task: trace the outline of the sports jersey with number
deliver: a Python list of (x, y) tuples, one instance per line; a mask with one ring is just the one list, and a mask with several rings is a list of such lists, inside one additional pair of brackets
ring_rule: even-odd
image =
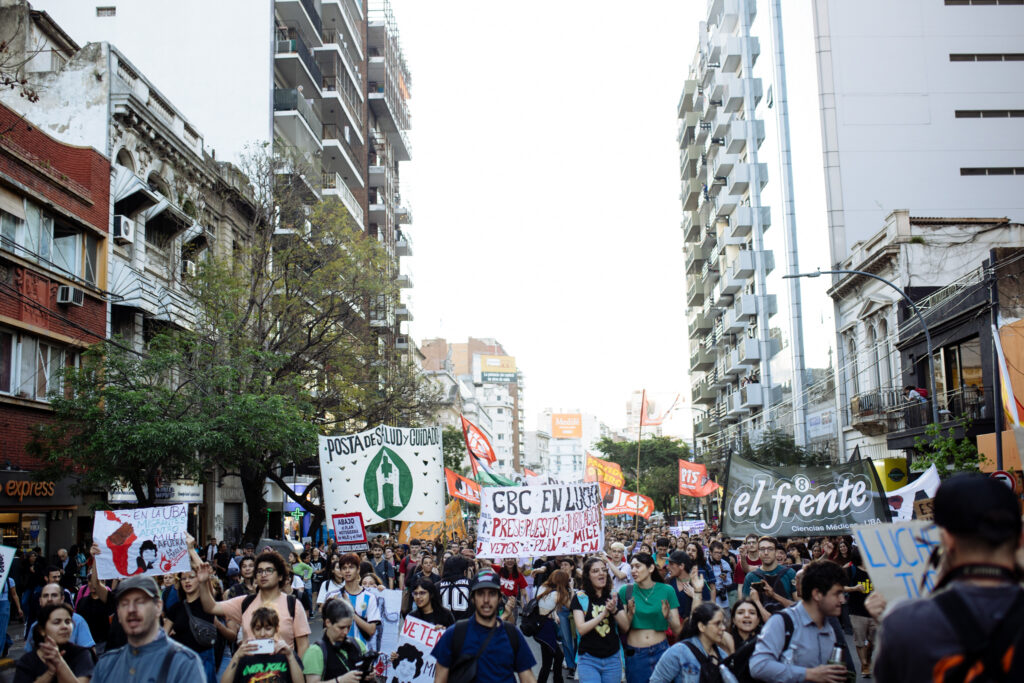
[(456, 620), (467, 618), (472, 614), (472, 606), (470, 600), (470, 581), (466, 578), (461, 578), (454, 580), (442, 579), (437, 586), (441, 597), (442, 605), (452, 613)]

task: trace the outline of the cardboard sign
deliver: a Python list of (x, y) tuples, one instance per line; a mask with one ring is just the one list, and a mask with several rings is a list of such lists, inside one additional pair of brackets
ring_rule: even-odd
[(444, 484), (441, 433), (440, 427), (416, 428), (401, 428), (382, 425), (354, 435), (319, 437), (319, 454), (326, 513), (331, 515), (354, 511), (362, 512), (365, 524), (374, 524), (387, 519), (414, 521), (443, 518)]
[(407, 616), (402, 624), (397, 641), (397, 659), (391, 662), (387, 672), (386, 678), (389, 683), (433, 683), (435, 677), (436, 661), (430, 653), (444, 632), (444, 628), (438, 628), (426, 621)]
[(188, 571), (190, 566), (187, 544), (187, 504), (109, 511), (97, 511), (94, 518), (93, 537), (101, 548), (101, 554), (96, 557), (98, 578), (102, 580), (128, 577), (138, 575), (158, 575)]
[(934, 498), (929, 498), (927, 499), (915, 501), (914, 506), (914, 513), (915, 519), (923, 521), (932, 521), (934, 518)]
[(388, 670), (391, 662), (389, 654), (397, 649), (401, 619), (401, 613), (402, 591), (385, 589), (370, 592), (378, 602), (378, 606), (382, 621), (371, 638), (366, 642), (369, 650), (381, 653), (375, 663), (373, 668), (377, 676), (384, 677)]
[(864, 459), (830, 467), (764, 466), (733, 455), (729, 461), (721, 530), (728, 536), (743, 537), (751, 533), (778, 537), (846, 534), (856, 524), (881, 523), (890, 521), (885, 495), (871, 461)]
[(436, 538), (441, 537), (445, 539), (451, 539), (453, 534), (457, 534), (460, 539), (467, 539), (467, 533), (459, 502), (453, 499), (445, 508), (445, 520), (437, 522), (403, 522), (398, 535), (399, 543), (408, 544), (414, 539), (418, 539), (432, 541)]
[(604, 546), (604, 517), (599, 485), (595, 483), (572, 483), (560, 485), (518, 487), (483, 487), (480, 518), (478, 524), (476, 555), (483, 558), (524, 558), (540, 556), (588, 554), (600, 551)]
[(649, 497), (601, 483), (600, 488), (602, 496), (602, 506), (605, 516), (628, 515), (638, 515), (646, 519), (650, 517), (654, 510), (653, 500)]
[(856, 544), (860, 549), (865, 567), (876, 589), (882, 593), (890, 606), (907, 599), (921, 597), (933, 590), (937, 577), (937, 571), (929, 565), (933, 549), (939, 544), (938, 530), (933, 523), (926, 521), (908, 521), (874, 525), (853, 525), (853, 536)]
[(594, 457), (587, 451), (584, 480), (586, 482), (598, 482), (607, 484), (614, 487), (620, 488), (624, 486), (624, 476), (620, 465)]
[(478, 506), (480, 505), (480, 485), (476, 482), (453, 471), (446, 468), (445, 475), (448, 493), (450, 497), (459, 499)]
[(340, 553), (365, 551), (369, 549), (365, 528), (361, 513), (357, 512), (342, 514), (334, 514), (331, 518), (335, 541)]

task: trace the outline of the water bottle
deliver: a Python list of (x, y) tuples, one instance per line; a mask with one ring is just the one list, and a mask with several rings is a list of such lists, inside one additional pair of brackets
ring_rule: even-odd
[(827, 661), (827, 665), (844, 665), (843, 649), (836, 642)]

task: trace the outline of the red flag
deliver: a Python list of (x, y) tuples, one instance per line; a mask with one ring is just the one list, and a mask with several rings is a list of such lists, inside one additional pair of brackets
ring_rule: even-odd
[(475, 477), (477, 476), (479, 467), (478, 461), (482, 460), (488, 463), (494, 463), (497, 459), (492, 447), (484, 433), (475, 425), (469, 421), (464, 416), (460, 416), (462, 423), (464, 437)]
[(533, 477), (537, 477), (538, 475), (537, 473), (532, 471), (529, 469), (524, 467), (524, 475), (526, 476)]
[(451, 497), (460, 499), (475, 505), (480, 505), (480, 485), (473, 481), (445, 467), (445, 474), (448, 492)]
[(659, 417), (653, 417), (650, 413), (650, 407), (646, 398), (646, 391), (644, 390), (642, 397), (642, 403), (640, 419), (641, 426), (660, 426), (679, 401), (680, 396), (678, 393), (669, 408)]
[(679, 494), (694, 497), (703, 497), (709, 495), (719, 488), (718, 484), (710, 480), (706, 468), (703, 464), (693, 463), (679, 459)]
[(605, 516), (626, 515), (639, 515), (648, 520), (654, 510), (653, 500), (648, 497), (603, 483), (599, 483), (602, 496), (602, 508)]

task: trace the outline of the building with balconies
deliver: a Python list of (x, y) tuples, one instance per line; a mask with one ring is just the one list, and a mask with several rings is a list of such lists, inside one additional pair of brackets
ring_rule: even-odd
[(702, 408), (693, 412), (696, 451), (719, 456), (729, 447), (739, 447), (743, 438), (760, 433), (771, 422), (770, 409), (778, 394), (771, 381), (768, 363), (781, 346), (772, 336), (769, 320), (777, 311), (776, 297), (766, 290), (766, 276), (775, 268), (772, 252), (765, 249), (763, 235), (771, 225), (769, 208), (761, 203), (761, 193), (768, 180), (767, 165), (757, 161), (757, 151), (765, 137), (764, 123), (756, 113), (764, 92), (761, 80), (751, 74), (760, 53), (759, 39), (749, 33), (757, 9), (753, 0), (709, 0), (707, 20), (700, 24), (698, 46), (678, 103), (681, 194), (683, 212), (684, 256), (692, 402)]

